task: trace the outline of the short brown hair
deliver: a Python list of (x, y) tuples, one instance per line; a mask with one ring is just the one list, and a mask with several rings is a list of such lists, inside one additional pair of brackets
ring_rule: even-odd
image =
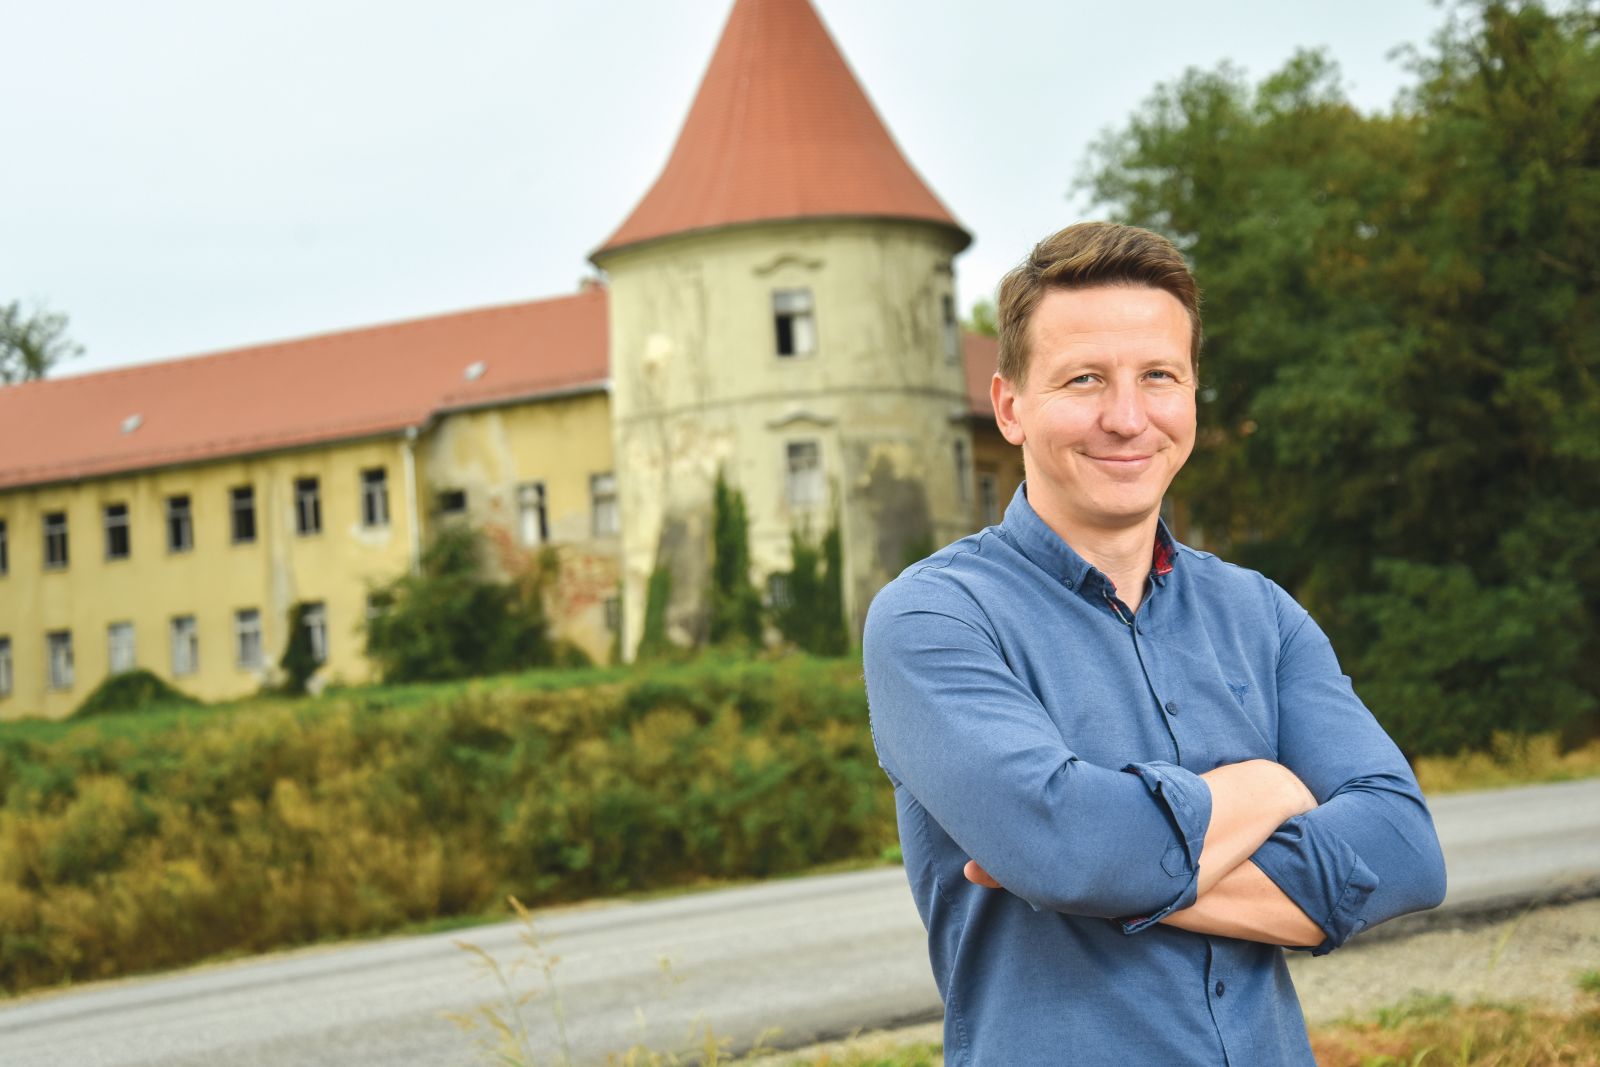
[(1123, 285), (1156, 288), (1170, 293), (1185, 307), (1191, 323), (1191, 365), (1197, 370), (1202, 338), (1199, 289), (1183, 255), (1167, 238), (1143, 228), (1106, 222), (1088, 222), (1071, 225), (1038, 243), (1026, 259), (1003, 278), (999, 288), (996, 312), (999, 344), (998, 373), (1018, 386), (1025, 381), (1029, 361), (1028, 332), (1032, 314), (1047, 291), (1059, 289), (1082, 289)]

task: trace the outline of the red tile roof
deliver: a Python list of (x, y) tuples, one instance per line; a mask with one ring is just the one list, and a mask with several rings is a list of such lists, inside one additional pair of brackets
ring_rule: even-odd
[(421, 425), (436, 413), (604, 383), (608, 376), (607, 296), (598, 286), (571, 296), (477, 310), (85, 375), (0, 387), (0, 489), (84, 478), (394, 432)]
[(964, 245), (971, 239), (905, 159), (808, 0), (737, 0), (674, 148), (660, 176), (629, 217), (594, 254), (597, 258), (623, 247), (666, 236), (744, 222), (816, 217), (859, 216), (928, 220), (955, 229)]
[(997, 366), (998, 346), (997, 339), (967, 331), (963, 336), (964, 364), (966, 379), (966, 389), (969, 406), (974, 416), (993, 421), (994, 413), (991, 398), (990, 385)]

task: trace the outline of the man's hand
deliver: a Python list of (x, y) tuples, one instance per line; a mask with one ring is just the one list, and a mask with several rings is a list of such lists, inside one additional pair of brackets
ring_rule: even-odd
[(964, 865), (963, 873), (966, 878), (978, 885), (993, 889), (1003, 889), (1002, 885), (997, 881), (980, 865), (976, 861), (970, 860)]

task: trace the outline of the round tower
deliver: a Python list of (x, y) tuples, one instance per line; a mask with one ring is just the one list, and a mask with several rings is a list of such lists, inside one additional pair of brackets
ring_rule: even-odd
[(971, 445), (952, 261), (971, 239), (907, 162), (807, 0), (737, 0), (665, 169), (629, 217), (590, 258), (609, 275), (612, 419), (623, 536), (623, 647), (630, 656), (641, 635), (648, 579), (661, 566), (673, 576), (668, 628), (680, 641), (705, 637), (712, 489), (718, 470), (746, 496), (755, 582), (791, 568), (791, 530), (818, 540), (835, 520), (842, 530), (845, 608), (856, 638), (872, 595), (910, 561), (971, 529)]

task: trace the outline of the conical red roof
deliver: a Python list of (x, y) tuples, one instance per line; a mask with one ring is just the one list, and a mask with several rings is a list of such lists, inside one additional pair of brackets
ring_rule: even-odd
[(658, 179), (622, 226), (596, 251), (595, 256), (661, 237), (743, 222), (814, 217), (863, 216), (926, 220), (952, 227), (967, 243), (971, 239), (906, 161), (808, 0), (737, 0), (669, 160)]

